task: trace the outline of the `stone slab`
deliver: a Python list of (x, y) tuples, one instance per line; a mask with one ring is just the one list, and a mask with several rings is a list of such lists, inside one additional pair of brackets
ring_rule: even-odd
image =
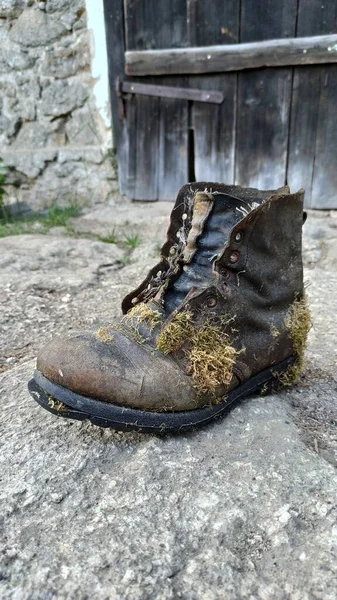
[(1, 333), (5, 371), (0, 377), (0, 598), (6, 600), (82, 600), (89, 598), (116, 600), (171, 599), (202, 600), (335, 600), (337, 571), (337, 434), (337, 346), (336, 315), (337, 272), (333, 258), (337, 245), (333, 216), (310, 214), (305, 230), (305, 274), (313, 319), (305, 376), (298, 385), (274, 395), (246, 399), (225, 418), (198, 432), (170, 437), (119, 433), (94, 427), (87, 423), (69, 422), (50, 415), (33, 403), (25, 386), (33, 371), (36, 350), (53, 335), (91, 328), (119, 313), (120, 300), (156, 261), (157, 247), (163, 241), (170, 204), (145, 205), (129, 203), (98, 208), (73, 221), (80, 227), (87, 225), (103, 232), (109, 227), (129, 227), (140, 236), (141, 243), (133, 252), (86, 238), (66, 237), (58, 229), (45, 236), (21, 236), (0, 240), (1, 272), (0, 291), (6, 326)]

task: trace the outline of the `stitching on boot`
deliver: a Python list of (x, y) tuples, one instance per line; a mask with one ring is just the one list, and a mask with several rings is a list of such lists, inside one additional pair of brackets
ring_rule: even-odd
[(120, 322), (113, 325), (113, 329), (139, 345), (142, 346), (146, 344), (150, 341), (150, 338), (146, 338), (142, 336), (137, 327), (132, 321), (127, 322), (125, 315), (120, 321)]

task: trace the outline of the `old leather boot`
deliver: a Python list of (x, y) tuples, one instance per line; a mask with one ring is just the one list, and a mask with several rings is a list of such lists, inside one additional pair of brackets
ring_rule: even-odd
[(304, 191), (291, 195), (288, 188), (266, 191), (203, 182), (185, 185), (180, 191), (173, 209), (166, 242), (161, 251), (161, 259), (138, 288), (123, 300), (123, 318), (91, 334), (87, 333), (67, 339), (56, 338), (39, 353), (34, 379), (28, 384), (31, 394), (43, 406), (56, 414), (79, 419), (89, 418), (93, 423), (118, 429), (154, 432), (173, 432), (203, 425), (224, 413), (233, 403), (250, 394), (267, 391), (274, 383), (289, 383), (300, 374), (310, 319), (304, 296), (301, 248)]

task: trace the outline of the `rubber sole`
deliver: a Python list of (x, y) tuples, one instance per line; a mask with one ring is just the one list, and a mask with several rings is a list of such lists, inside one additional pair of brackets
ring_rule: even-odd
[(263, 392), (269, 392), (275, 389), (279, 383), (279, 378), (295, 361), (295, 357), (292, 356), (278, 364), (262, 371), (228, 393), (220, 403), (206, 406), (196, 410), (173, 412), (155, 412), (129, 408), (83, 396), (54, 383), (42, 375), (39, 371), (35, 371), (34, 377), (28, 384), (29, 391), (34, 400), (51, 413), (58, 416), (82, 421), (86, 419), (90, 420), (92, 424), (121, 431), (132, 431), (161, 434), (183, 432), (201, 427), (222, 416), (235, 404), (247, 396)]

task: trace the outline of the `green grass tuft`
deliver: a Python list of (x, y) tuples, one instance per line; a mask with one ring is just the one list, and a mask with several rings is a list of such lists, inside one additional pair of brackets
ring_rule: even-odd
[(141, 242), (140, 238), (138, 234), (134, 234), (132, 235), (126, 235), (123, 241), (123, 243), (131, 249), (135, 249)]
[(119, 243), (118, 242), (118, 238), (115, 227), (108, 235), (104, 236), (98, 236), (99, 241), (106, 243), (115, 244)]
[(69, 223), (69, 219), (73, 217), (79, 216), (81, 210), (76, 204), (71, 204), (66, 207), (62, 207), (54, 206), (48, 209), (46, 216), (41, 215), (41, 223), (48, 228), (59, 226), (70, 227)]
[[(8, 210), (3, 211), (3, 213), (0, 217), (0, 238), (15, 235), (39, 233), (46, 234), (53, 227), (65, 227), (68, 233), (73, 233), (73, 229), (69, 221), (71, 217), (75, 217), (80, 214), (81, 210), (76, 204), (71, 204), (65, 207), (60, 207), (54, 206), (43, 212), (37, 213), (20, 214), (14, 215), (10, 214)], [(40, 224), (40, 227), (37, 229), (35, 224)]]

